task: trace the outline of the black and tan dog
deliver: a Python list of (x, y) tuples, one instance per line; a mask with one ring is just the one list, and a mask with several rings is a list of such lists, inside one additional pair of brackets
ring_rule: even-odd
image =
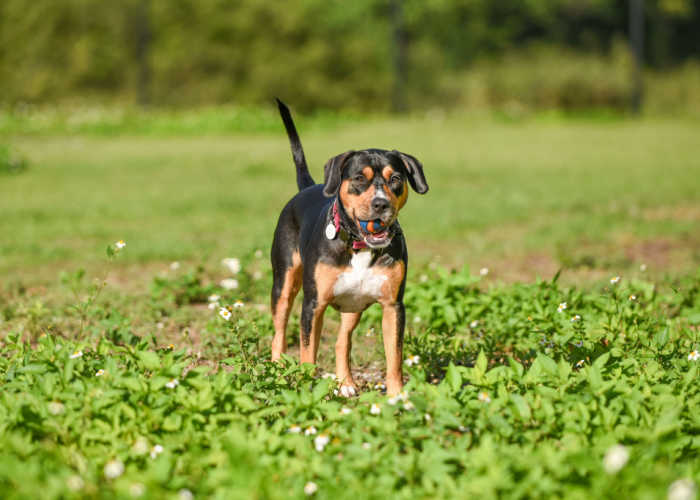
[(324, 167), (324, 185), (316, 185), (309, 173), (302, 147), (289, 111), (278, 99), (279, 110), (289, 137), (296, 170), (299, 193), (288, 202), (282, 211), (275, 231), (271, 254), (273, 277), (271, 301), (275, 333), (272, 345), (272, 359), (277, 360), (286, 349), (285, 331), (293, 300), (302, 286), (304, 295), (301, 317), (300, 362), (315, 363), (325, 309), (330, 305), (341, 312), (341, 324), (336, 346), (336, 374), (341, 383), (341, 393), (346, 396), (354, 395), (357, 389), (349, 365), (351, 335), (365, 308), (378, 301), (383, 309), (382, 331), (387, 364), (386, 386), (389, 395), (400, 393), (402, 386), (402, 348), (405, 317), (403, 298), (407, 267), (407, 253), (405, 240), (397, 220), (398, 212), (406, 203), (409, 185), (421, 195), (428, 190), (421, 163), (414, 157), (400, 152), (375, 149), (349, 151), (330, 159)]

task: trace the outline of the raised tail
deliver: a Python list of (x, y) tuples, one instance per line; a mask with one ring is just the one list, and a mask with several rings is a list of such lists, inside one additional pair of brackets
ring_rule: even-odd
[(296, 168), (297, 185), (300, 191), (315, 184), (315, 182), (311, 176), (307, 165), (302, 145), (296, 129), (290, 112), (286, 105), (280, 100), (276, 98), (280, 114), (282, 119), (290, 142), (293, 158)]

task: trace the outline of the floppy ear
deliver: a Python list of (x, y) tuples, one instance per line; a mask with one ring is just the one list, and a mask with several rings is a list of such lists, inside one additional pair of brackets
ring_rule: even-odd
[(420, 194), (425, 194), (429, 188), (424, 175), (421, 162), (412, 156), (395, 150), (394, 152), (400, 157), (409, 175), (408, 180), (413, 190)]
[(356, 152), (351, 150), (330, 159), (324, 166), (324, 187), (323, 192), (326, 197), (332, 197), (336, 195), (339, 189), (341, 181), (343, 166), (347, 159)]

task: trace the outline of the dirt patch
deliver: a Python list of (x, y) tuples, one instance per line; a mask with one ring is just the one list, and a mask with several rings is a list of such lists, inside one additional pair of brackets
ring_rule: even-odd
[(627, 242), (624, 247), (624, 253), (631, 261), (640, 262), (647, 266), (658, 270), (665, 269), (672, 270), (691, 265), (693, 261), (697, 258), (696, 254), (700, 248), (700, 241), (694, 238), (687, 240), (657, 239), (640, 241)]
[(657, 207), (643, 210), (641, 216), (642, 214), (643, 219), (650, 221), (669, 220), (687, 222), (700, 222), (700, 206), (696, 205), (679, 205), (681, 206), (663, 207)]

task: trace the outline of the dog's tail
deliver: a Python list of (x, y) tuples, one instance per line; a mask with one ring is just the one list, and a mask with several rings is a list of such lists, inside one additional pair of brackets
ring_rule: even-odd
[(300, 191), (315, 184), (308, 169), (302, 145), (296, 129), (290, 112), (286, 105), (280, 100), (276, 98), (280, 114), (284, 124), (290, 142), (293, 158), (296, 168), (297, 184)]

